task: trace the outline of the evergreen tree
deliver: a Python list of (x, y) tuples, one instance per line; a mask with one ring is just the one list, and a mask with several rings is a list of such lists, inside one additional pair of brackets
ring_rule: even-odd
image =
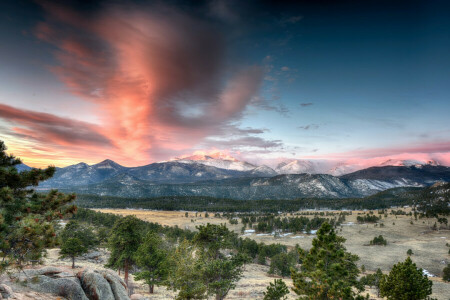
[(295, 263), (290, 257), (287, 253), (279, 253), (271, 258), (269, 273), (270, 274), (276, 274), (284, 277), (289, 276), (291, 271), (291, 267), (295, 267)]
[(118, 219), (115, 223), (111, 231), (112, 233), (109, 241), (110, 257), (106, 266), (118, 269), (123, 269), (126, 285), (128, 286), (129, 269), (135, 265), (135, 254), (139, 247), (142, 241), (141, 230), (141, 221), (134, 216), (126, 216), (126, 217)]
[(380, 268), (378, 268), (376, 272), (372, 274), (369, 274), (365, 276), (360, 279), (360, 283), (363, 287), (365, 285), (374, 287), (376, 288), (378, 297), (380, 296), (380, 282), (384, 275), (383, 274)]
[(359, 271), (355, 263), (358, 259), (357, 256), (347, 252), (343, 244), (346, 240), (342, 237), (337, 235), (330, 224), (324, 223), (318, 231), (317, 236), (312, 243), (312, 248), (307, 252), (299, 248), (300, 261), (302, 262), (300, 273), (292, 269), (292, 276), (294, 287), (293, 291), (302, 296), (298, 299), (355, 299), (355, 294), (352, 288), (358, 286), (357, 278)]
[(445, 281), (450, 282), (450, 265), (447, 265), (443, 270), (443, 280)]
[(282, 279), (275, 279), (273, 283), (270, 283), (266, 291), (262, 294), (264, 294), (264, 296), (263, 300), (285, 300), (287, 299), (286, 295), (290, 293), (288, 288)]
[(46, 247), (54, 246), (56, 242), (54, 225), (57, 220), (62, 218), (67, 214), (75, 212), (76, 207), (68, 204), (75, 200), (75, 195), (65, 195), (54, 190), (45, 195), (36, 193), (32, 187), (37, 186), (40, 181), (46, 180), (53, 176), (56, 168), (38, 169), (34, 168), (28, 171), (18, 172), (15, 166), (21, 163), (20, 159), (6, 153), (6, 145), (0, 140), (0, 260), (0, 274), (10, 266), (22, 267), (27, 261), (40, 259)]
[(72, 268), (75, 268), (75, 259), (76, 257), (86, 253), (90, 250), (94, 248), (98, 245), (98, 241), (92, 229), (88, 227), (80, 225), (77, 221), (71, 220), (65, 227), (61, 234), (61, 248), (60, 253), (62, 258), (70, 257), (72, 260)]
[(228, 292), (235, 287), (235, 283), (242, 277), (244, 263), (248, 261), (248, 257), (240, 254), (235, 255), (229, 254), (228, 256), (224, 255), (223, 250), (230, 249), (232, 245), (231, 240), (232, 234), (224, 224), (220, 225), (214, 225), (209, 223), (205, 226), (201, 225), (196, 228), (200, 231), (194, 236), (193, 242), (199, 249), (199, 255), (204, 262), (203, 273), (203, 278), (204, 282), (207, 287), (208, 294), (215, 295), (217, 300), (224, 299)]
[(390, 300), (415, 300), (426, 299), (432, 292), (432, 282), (423, 273), (422, 269), (417, 268), (416, 264), (412, 262), (411, 258), (409, 256), (404, 262), (400, 262), (394, 265), (389, 275), (382, 277), (380, 283), (380, 293), (382, 297), (386, 297)]
[(144, 280), (149, 286), (149, 292), (153, 293), (154, 289), (154, 285), (161, 285), (168, 275), (168, 262), (167, 260), (168, 252), (164, 245), (162, 238), (154, 232), (149, 231), (137, 251), (135, 260), (137, 265), (142, 271), (136, 273), (135, 278), (138, 280)]
[(62, 258), (70, 257), (72, 260), (72, 269), (76, 268), (75, 267), (75, 259), (76, 257), (86, 253), (90, 250), (83, 244), (83, 242), (78, 238), (73, 238), (71, 237), (66, 240), (62, 243), (60, 253)]
[(177, 300), (206, 299), (207, 286), (204, 282), (204, 271), (203, 273), (204, 263), (200, 257), (196, 253), (196, 248), (186, 240), (183, 240), (179, 246), (176, 249), (170, 258), (170, 264), (171, 266), (167, 282), (168, 287), (173, 290), (178, 291)]

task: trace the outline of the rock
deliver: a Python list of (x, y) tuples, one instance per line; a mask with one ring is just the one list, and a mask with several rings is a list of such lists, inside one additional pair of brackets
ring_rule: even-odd
[(89, 299), (94, 300), (115, 300), (114, 294), (108, 281), (100, 274), (91, 270), (86, 270), (78, 274), (78, 278), (80, 279), (82, 287)]
[(64, 273), (64, 270), (61, 269), (56, 267), (44, 267), (40, 269), (25, 269), (24, 268), (23, 273), (25, 273), (27, 277), (31, 277), (39, 275), (43, 275), (51, 277), (55, 276), (55, 275), (60, 273)]
[(12, 288), (5, 284), (0, 284), (0, 295), (1, 297), (6, 299), (11, 297), (15, 294), (14, 293), (12, 289)]
[(42, 275), (36, 275), (28, 281), (28, 286), (34, 290), (39, 292), (52, 293), (61, 296), (65, 297), (71, 300), (88, 300), (81, 286), (79, 279), (75, 277), (59, 278), (53, 278), (48, 276)]
[(116, 300), (129, 300), (128, 294), (127, 292), (126, 285), (122, 278), (112, 271), (104, 270), (105, 271), (100, 271), (100, 272), (104, 278), (108, 281), (113, 292), (114, 296)]
[(83, 254), (83, 258), (91, 260), (98, 260), (103, 254), (99, 251), (94, 251), (89, 253), (88, 253), (84, 255)]

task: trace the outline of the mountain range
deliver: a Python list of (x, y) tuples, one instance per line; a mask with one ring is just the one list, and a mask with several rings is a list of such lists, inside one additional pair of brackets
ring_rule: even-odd
[[(81, 163), (62, 168), (57, 168), (54, 177), (42, 183), (38, 189), (46, 190), (56, 188), (67, 192), (128, 197), (193, 196), (209, 196), (221, 198), (244, 199), (292, 199), (306, 197), (327, 198), (364, 197), (388, 189), (398, 187), (413, 187), (428, 186), (438, 182), (450, 182), (450, 168), (433, 161), (428, 162), (391, 160), (375, 167), (368, 168), (337, 176), (317, 172), (328, 166), (319, 162), (293, 160), (280, 163), (275, 169), (265, 166), (259, 166), (229, 157), (215, 157), (204, 155), (197, 155), (136, 167), (125, 167), (111, 160), (105, 160), (97, 164), (91, 165)], [(18, 165), (19, 170), (30, 169), (25, 165)], [(342, 164), (340, 171), (346, 166)]]

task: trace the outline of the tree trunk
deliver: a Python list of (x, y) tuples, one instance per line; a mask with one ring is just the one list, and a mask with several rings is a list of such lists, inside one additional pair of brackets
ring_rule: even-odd
[(127, 287), (128, 289), (128, 263), (129, 262), (125, 261), (124, 268), (124, 279)]
[(223, 300), (223, 298), (220, 294), (216, 294), (216, 300)]
[(75, 267), (75, 258), (76, 257), (72, 256), (72, 269), (76, 268)]
[(154, 285), (149, 285), (149, 293), (152, 294), (154, 293)]

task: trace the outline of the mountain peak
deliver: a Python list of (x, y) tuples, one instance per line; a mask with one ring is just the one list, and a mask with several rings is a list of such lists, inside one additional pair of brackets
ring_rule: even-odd
[(235, 158), (225, 153), (218, 151), (207, 152), (201, 151), (197, 151), (192, 155), (183, 156), (175, 158), (175, 160), (189, 160), (198, 161), (217, 160), (224, 160), (237, 162), (238, 160)]
[(420, 167), (426, 165), (435, 166), (439, 166), (441, 165), (438, 161), (434, 160), (429, 160), (425, 161), (423, 160), (403, 159), (389, 159), (380, 164), (380, 166), (404, 166), (409, 167), (413, 166)]
[(123, 166), (117, 163), (112, 160), (108, 159), (106, 159), (101, 162), (94, 165), (92, 166), (103, 168), (124, 168)]

